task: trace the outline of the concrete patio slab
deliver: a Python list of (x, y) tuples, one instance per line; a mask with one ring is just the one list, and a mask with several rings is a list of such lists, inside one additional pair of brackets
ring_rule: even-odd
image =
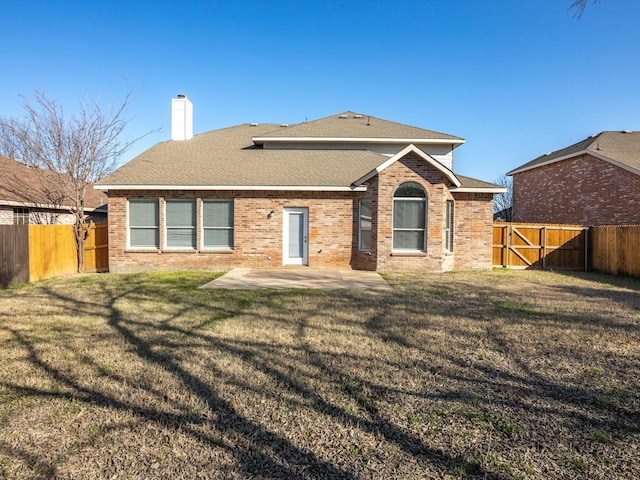
[(391, 290), (390, 286), (377, 272), (345, 269), (316, 269), (304, 267), (284, 267), (282, 268), (235, 268), (224, 275), (200, 287), (204, 289), (282, 289), (293, 288), (316, 289), (360, 289)]

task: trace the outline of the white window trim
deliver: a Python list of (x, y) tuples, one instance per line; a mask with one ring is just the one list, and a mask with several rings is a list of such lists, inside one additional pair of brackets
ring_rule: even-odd
[(154, 229), (158, 232), (158, 245), (154, 246), (131, 246), (131, 236), (130, 213), (130, 204), (132, 200), (147, 201), (155, 201), (158, 206), (158, 223), (160, 223), (159, 198), (128, 198), (126, 208), (126, 219), (127, 227), (126, 250), (151, 250), (158, 251), (160, 248), (160, 241), (159, 234), (160, 228), (159, 224), (155, 227), (133, 227), (139, 229), (144, 228), (149, 230)]
[[(391, 250), (392, 253), (426, 253), (427, 251), (428, 214), (428, 195), (424, 187), (415, 181), (408, 181), (398, 185), (394, 191), (392, 198), (392, 214), (391, 225), (392, 229)], [(424, 205), (424, 229), (407, 229), (395, 228), (395, 201), (421, 201)], [(395, 233), (397, 231), (420, 231), (424, 232), (422, 249), (403, 249), (394, 247)], [(395, 196), (398, 189), (408, 183), (414, 183), (418, 185), (422, 188), (425, 197), (397, 197)]]
[[(231, 251), (235, 250), (235, 199), (221, 198), (219, 199), (201, 199), (200, 220), (201, 235), (200, 246), (202, 251)], [(231, 202), (233, 213), (233, 221), (232, 226), (227, 228), (207, 227), (204, 226), (204, 204), (207, 202), (215, 202), (217, 201), (222, 201)], [(232, 242), (233, 246), (205, 246), (205, 230), (224, 230), (232, 230)]]
[[(164, 219), (164, 243), (163, 250), (174, 251), (195, 251), (197, 244), (197, 239), (193, 246), (168, 246), (168, 232), (170, 228), (168, 225), (166, 211), (168, 203), (176, 201), (181, 202), (194, 202), (194, 208), (197, 208), (197, 199), (180, 198), (178, 199), (174, 198), (164, 199), (163, 206), (163, 210), (162, 214)], [(197, 217), (195, 218), (196, 223), (193, 227), (194, 232), (197, 236)], [(174, 227), (176, 228), (185, 229), (189, 227)]]
[[(361, 221), (362, 218), (361, 213), (361, 202), (365, 201), (369, 201), (371, 205), (371, 209), (372, 211), (373, 204), (371, 199), (358, 199), (358, 237), (357, 242), (358, 240), (357, 250), (361, 252), (372, 252), (372, 245), (368, 248), (362, 248)], [(371, 210), (371, 220), (370, 218), (371, 225), (370, 236), (372, 233), (373, 226), (372, 221), (373, 213)]]
[[(445, 252), (452, 253), (453, 251), (453, 242), (455, 211), (455, 203), (451, 200), (445, 200), (445, 242), (444, 244), (445, 248)], [(450, 204), (451, 212), (448, 211)]]

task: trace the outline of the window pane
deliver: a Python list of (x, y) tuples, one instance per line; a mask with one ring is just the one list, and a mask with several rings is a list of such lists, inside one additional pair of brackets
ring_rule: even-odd
[(360, 237), (360, 249), (363, 250), (371, 250), (371, 230), (361, 230)]
[(166, 204), (166, 217), (167, 227), (191, 227), (195, 228), (195, 201), (189, 200), (168, 200)]
[(223, 227), (228, 228), (233, 226), (233, 200), (221, 200), (219, 201), (207, 201), (203, 202), (203, 227)]
[(425, 225), (425, 204), (424, 200), (394, 200), (394, 211), (393, 228), (407, 228), (424, 229)]
[(446, 232), (445, 247), (448, 251), (452, 251), (453, 243), (453, 202), (449, 200), (446, 203)]
[(129, 201), (129, 244), (131, 247), (148, 248), (159, 248), (159, 237), (158, 233), (159, 215), (158, 201), (155, 199), (133, 199)]
[(371, 250), (371, 233), (372, 223), (371, 219), (372, 209), (372, 204), (371, 200), (359, 200), (359, 250)]
[(303, 238), (303, 215), (299, 213), (293, 213), (289, 214), (289, 258), (302, 258), (304, 254), (302, 238)]
[(153, 228), (130, 228), (130, 246), (137, 247), (158, 248), (159, 244), (158, 234), (158, 230)]
[(393, 238), (393, 249), (410, 250), (424, 250), (424, 231), (394, 231)]
[(208, 200), (203, 202), (203, 226), (204, 230), (203, 241), (204, 248), (233, 248), (233, 242), (234, 204), (233, 200)]
[(395, 192), (394, 197), (416, 197), (425, 198), (425, 192), (421, 185), (414, 182), (408, 182), (401, 185)]
[(180, 247), (195, 248), (195, 229), (191, 228), (172, 228), (167, 230), (167, 246), (172, 247)]
[(132, 227), (144, 226), (149, 227), (157, 227), (159, 223), (158, 220), (158, 200), (129, 200), (129, 225)]
[(233, 248), (233, 229), (205, 229), (204, 234), (204, 246), (208, 248)]

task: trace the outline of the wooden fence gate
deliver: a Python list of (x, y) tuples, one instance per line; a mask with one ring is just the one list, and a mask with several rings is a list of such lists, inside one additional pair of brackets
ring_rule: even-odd
[(575, 225), (537, 224), (515, 223), (494, 223), (493, 230), (493, 265), (514, 268), (529, 268), (583, 270), (587, 270), (588, 239), (588, 227)]

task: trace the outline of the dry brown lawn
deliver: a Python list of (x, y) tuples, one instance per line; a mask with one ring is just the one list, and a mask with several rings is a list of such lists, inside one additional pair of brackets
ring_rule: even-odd
[(244, 291), (197, 290), (217, 274), (199, 272), (123, 275), (88, 275), (48, 281), (0, 291), (0, 478), (129, 479), (207, 478), (360, 479), (426, 478), (567, 479), (580, 478), (623, 479), (640, 478), (640, 281), (595, 275), (516, 271), (388, 277), (394, 291), (354, 291), (266, 290)]

